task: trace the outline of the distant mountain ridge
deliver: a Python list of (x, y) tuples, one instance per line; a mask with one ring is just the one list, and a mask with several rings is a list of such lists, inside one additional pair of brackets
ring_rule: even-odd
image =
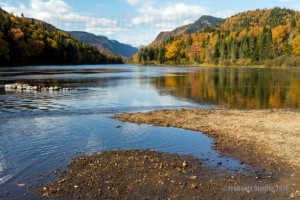
[(191, 34), (196, 32), (202, 29), (203, 28), (220, 24), (224, 21), (224, 19), (211, 16), (207, 15), (202, 15), (198, 20), (193, 23), (179, 27), (171, 31), (169, 31), (161, 32), (156, 38), (149, 46), (157, 46), (161, 45), (165, 42), (169, 42), (167, 41), (171, 38), (170, 37), (178, 36), (182, 34)]
[(124, 58), (129, 58), (131, 57), (138, 52), (138, 48), (134, 47), (130, 45), (121, 43), (115, 40), (111, 40), (104, 36), (98, 36), (94, 34), (81, 31), (70, 31), (72, 32), (68, 32), (72, 37), (80, 41), (94, 46), (99, 50), (102, 52), (104, 52), (112, 54), (116, 54)]

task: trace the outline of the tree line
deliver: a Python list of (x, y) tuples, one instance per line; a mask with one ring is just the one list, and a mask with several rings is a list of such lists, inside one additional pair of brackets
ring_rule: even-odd
[(300, 13), (287, 9), (275, 8), (270, 10), (258, 10), (241, 13), (228, 19), (223, 23), (217, 26), (207, 27), (193, 34), (185, 34), (177, 36), (170, 36), (165, 39), (163, 45), (157, 46), (142, 47), (135, 59), (136, 62), (146, 64), (185, 64), (198, 65), (202, 64), (221, 65), (256, 65), (279, 66), (300, 66)]
[(20, 17), (15, 16), (6, 12), (0, 8), (0, 66), (13, 65), (26, 65), (49, 64), (89, 64), (112, 63), (122, 63), (122, 59), (118, 56), (101, 53), (94, 47), (74, 39), (67, 33), (58, 29), (51, 25), (38, 20), (26, 18), (23, 15)]

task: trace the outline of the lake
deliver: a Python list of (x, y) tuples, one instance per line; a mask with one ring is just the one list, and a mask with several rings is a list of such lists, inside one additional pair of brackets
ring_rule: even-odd
[[(181, 108), (212, 108), (219, 105), (228, 108), (240, 109), (295, 108), (300, 108), (300, 70), (294, 69), (221, 68), (183, 67), (160, 67), (125, 65), (85, 65), (81, 66), (40, 66), (30, 67), (0, 68), (0, 199), (34, 199), (28, 195), (27, 187), (19, 187), (18, 184), (34, 185), (39, 183), (40, 175), (44, 175), (58, 168), (63, 168), (79, 153), (88, 154), (102, 151), (120, 149), (151, 149), (171, 153), (190, 154), (203, 159), (207, 165), (218, 167), (217, 162), (223, 162), (220, 170), (238, 171), (247, 167), (238, 161), (212, 149), (213, 140), (201, 133), (179, 129), (124, 123), (111, 119), (112, 115), (119, 113)], [(64, 91), (26, 91), (4, 90), (4, 84), (22, 82), (32, 85), (53, 86), (77, 86), (78, 90)], [(121, 128), (114, 128), (119, 124)]]

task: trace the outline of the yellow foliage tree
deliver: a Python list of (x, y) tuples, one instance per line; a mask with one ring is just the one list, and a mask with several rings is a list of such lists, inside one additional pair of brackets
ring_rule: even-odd
[(272, 36), (274, 42), (275, 40), (278, 44), (281, 51), (284, 47), (284, 41), (286, 40), (288, 32), (288, 26), (278, 25), (280, 26), (275, 27), (272, 31)]
[(298, 36), (292, 41), (293, 55), (298, 56), (300, 56), (300, 35)]
[(166, 51), (167, 49), (165, 56), (166, 58), (172, 60), (170, 59), (175, 59), (176, 57), (180, 52), (179, 48), (180, 44), (180, 40), (175, 40), (177, 41), (174, 41), (166, 46)]
[(17, 41), (23, 38), (24, 36), (24, 34), (20, 28), (12, 28), (10, 32), (12, 37), (15, 41)]
[(263, 30), (261, 27), (256, 26), (254, 27), (249, 29), (248, 34), (248, 36), (253, 37), (258, 37), (262, 34)]

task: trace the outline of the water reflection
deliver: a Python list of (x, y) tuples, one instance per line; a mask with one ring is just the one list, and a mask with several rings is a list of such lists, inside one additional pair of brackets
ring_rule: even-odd
[(245, 109), (285, 108), (300, 108), (300, 70), (276, 69), (258, 69), (224, 68), (204, 68), (196, 72), (170, 74), (169, 76), (164, 76), (156, 78), (154, 84), (162, 93), (171, 94), (177, 97), (193, 99), (197, 102), (202, 103), (218, 104), (228, 108)]
[[(0, 69), (0, 198), (8, 191), (16, 199), (32, 199), (32, 197), (24, 197), (27, 188), (15, 187), (19, 183), (33, 184), (38, 174), (44, 174), (57, 168), (63, 168), (79, 151), (86, 154), (104, 150), (137, 148), (142, 149), (146, 148), (174, 153), (186, 153), (207, 159), (209, 164), (216, 166), (220, 161), (226, 169), (236, 170), (244, 167), (236, 160), (227, 157), (219, 158), (219, 152), (211, 149), (212, 139), (200, 133), (178, 129), (124, 123), (108, 118), (114, 113), (143, 111), (163, 109), (206, 107), (212, 104), (220, 104), (227, 107), (238, 108), (299, 107), (300, 85), (300, 72), (291, 70), (219, 68), (148, 67), (100, 65), (101, 66), (65, 66), (29, 67)], [(69, 91), (55, 91), (33, 92), (5, 91), (3, 87), (6, 83), (23, 82), (32, 85), (48, 85), (77, 86), (79, 90)], [(122, 128), (116, 129), (115, 124), (120, 124)], [(120, 69), (110, 72), (109, 68)], [(30, 71), (35, 71), (35, 75), (31, 75)]]

